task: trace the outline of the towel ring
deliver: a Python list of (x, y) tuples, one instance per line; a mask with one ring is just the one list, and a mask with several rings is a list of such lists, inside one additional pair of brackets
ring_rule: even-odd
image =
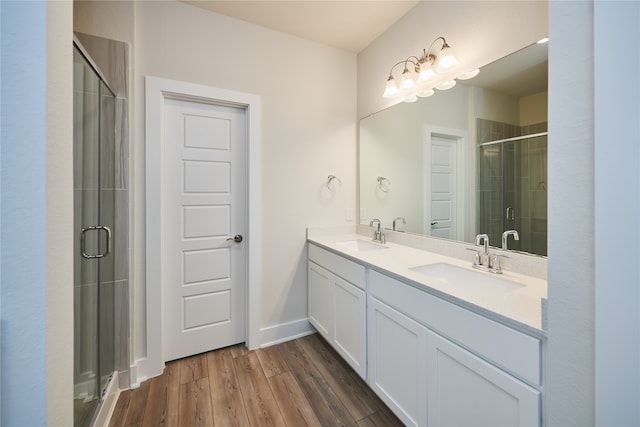
[(330, 174), (329, 176), (328, 174), (326, 185), (329, 190), (334, 191), (336, 190), (332, 187), (332, 181), (337, 180), (337, 181), (341, 188), (341, 181), (339, 178), (332, 174)]
[(389, 192), (391, 189), (391, 181), (387, 178), (378, 175), (377, 179), (378, 183), (378, 187), (381, 191), (385, 192)]

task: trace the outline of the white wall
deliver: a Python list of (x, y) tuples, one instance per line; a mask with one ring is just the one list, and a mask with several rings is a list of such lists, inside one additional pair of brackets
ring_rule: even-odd
[(2, 2), (0, 6), (2, 19), (1, 30), (2, 71), (1, 76), (2, 114), (1, 143), (1, 194), (2, 274), (0, 298), (2, 303), (2, 425), (73, 425), (72, 397), (73, 393), (73, 296), (72, 292), (73, 276), (72, 109), (72, 11), (70, 2)]
[[(640, 5), (636, 2), (550, 2), (549, 95), (549, 182), (554, 183), (549, 192), (549, 329), (547, 405), (547, 425), (601, 425), (616, 426), (640, 424), (640, 410), (637, 403), (640, 386), (639, 315), (640, 311), (638, 257), (640, 202), (640, 129), (638, 123), (640, 111), (639, 63), (640, 53)], [(605, 63), (611, 57), (619, 58), (615, 71)]]
[(548, 121), (548, 91), (544, 91), (539, 93), (523, 97), (519, 99), (519, 112), (520, 110), (519, 126), (525, 126)]
[[(551, 2), (550, 7), (549, 26), (550, 32), (549, 55), (549, 136), (548, 141), (549, 179), (548, 206), (549, 210), (548, 247), (548, 318), (549, 330), (547, 360), (547, 420), (550, 426), (561, 425), (593, 425), (594, 421), (594, 243), (594, 187), (593, 86), (593, 5), (588, 2)], [(582, 72), (576, 73), (577, 66)]]
[(73, 19), (74, 31), (90, 34), (101, 37), (133, 44), (134, 26), (134, 1), (128, 1), (83, 0), (73, 0)]
[(499, 92), (474, 87), (475, 117), (490, 120), (498, 121), (518, 126), (524, 126), (546, 122), (548, 117), (548, 92), (546, 91), (526, 96), (519, 98)]
[(54, 426), (70, 425), (73, 417), (73, 408), (69, 398), (73, 393), (73, 294), (72, 290), (73, 278), (73, 137), (73, 97), (72, 66), (73, 62), (72, 45), (72, 2), (46, 2), (47, 8), (46, 37), (47, 61), (46, 120), (46, 204), (47, 222), (46, 245), (47, 263), (46, 308), (47, 410), (47, 425)]
[(478, 118), (512, 124), (517, 126), (519, 122), (519, 110), (518, 99), (504, 93), (486, 89), (478, 88), (473, 88), (474, 100), (474, 116)]
[[(595, 314), (595, 377), (596, 425), (640, 425), (640, 408), (637, 403), (640, 389), (640, 277), (638, 241), (640, 237), (640, 123), (640, 22), (640, 2), (613, 3), (597, 2), (594, 6), (595, 114), (595, 255), (596, 259), (595, 286), (596, 309)], [(621, 57), (620, 69), (632, 78), (620, 80), (620, 72), (607, 65), (607, 58)], [(621, 189), (625, 207), (621, 210)], [(617, 81), (621, 84), (610, 84)]]

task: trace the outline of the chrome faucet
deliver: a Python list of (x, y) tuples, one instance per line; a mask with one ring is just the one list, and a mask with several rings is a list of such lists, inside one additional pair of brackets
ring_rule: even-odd
[(372, 219), (370, 222), (369, 226), (372, 227), (374, 226), (374, 223), (377, 223), (377, 228), (378, 229), (374, 230), (373, 241), (376, 242), (382, 243), (386, 243), (386, 239), (384, 234), (382, 230), (381, 229), (381, 221), (378, 219)]
[(508, 230), (502, 233), (502, 249), (506, 250), (508, 249), (507, 244), (508, 236), (513, 234), (514, 240), (519, 240), (519, 235), (517, 231), (515, 230)]
[(393, 224), (392, 227), (393, 231), (398, 231), (396, 227), (396, 222), (397, 220), (401, 220), (403, 224), (406, 224), (406, 221), (404, 217), (397, 217), (393, 220)]
[(489, 253), (489, 238), (487, 234), (478, 234), (475, 239), (475, 245), (480, 246), (482, 241), (484, 249), (483, 252), (470, 248), (467, 249), (476, 251), (472, 267), (482, 270), (497, 274), (502, 274), (501, 262), (500, 261), (501, 257), (508, 257), (505, 255), (494, 253)]

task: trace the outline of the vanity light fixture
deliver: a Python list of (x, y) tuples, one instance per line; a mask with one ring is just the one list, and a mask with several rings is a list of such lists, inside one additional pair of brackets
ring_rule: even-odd
[[(456, 82), (450, 72), (459, 64), (451, 47), (442, 36), (435, 39), (427, 49), (423, 49), (421, 56), (410, 56), (404, 60), (398, 62), (392, 66), (387, 80), (383, 97), (390, 98), (400, 95), (406, 98), (406, 102), (415, 102), (416, 97), (427, 97), (433, 95), (433, 88), (444, 90), (454, 87)], [(463, 80), (475, 77), (479, 72), (479, 68), (465, 73), (455, 78)], [(404, 66), (399, 86), (393, 74), (394, 69), (402, 64)], [(428, 83), (439, 75), (446, 81)], [(442, 43), (439, 50), (431, 51), (438, 42)]]

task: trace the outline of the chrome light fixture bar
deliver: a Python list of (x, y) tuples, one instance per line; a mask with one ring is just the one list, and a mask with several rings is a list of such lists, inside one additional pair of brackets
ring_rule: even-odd
[[(453, 50), (444, 37), (438, 37), (431, 44), (428, 49), (423, 49), (423, 53), (419, 56), (410, 56), (406, 59), (395, 64), (391, 68), (383, 96), (389, 98), (404, 94), (408, 99), (415, 101), (416, 97), (426, 97), (433, 95), (433, 88), (445, 90), (455, 86), (455, 79), (448, 77), (446, 81), (429, 84), (429, 81), (438, 75), (447, 75), (459, 64), (454, 54)], [(403, 63), (404, 67), (399, 87), (393, 74), (394, 69)], [(474, 77), (480, 70), (474, 70), (463, 74), (457, 78), (462, 79)], [(437, 53), (432, 52), (433, 47), (439, 42), (443, 42)]]

